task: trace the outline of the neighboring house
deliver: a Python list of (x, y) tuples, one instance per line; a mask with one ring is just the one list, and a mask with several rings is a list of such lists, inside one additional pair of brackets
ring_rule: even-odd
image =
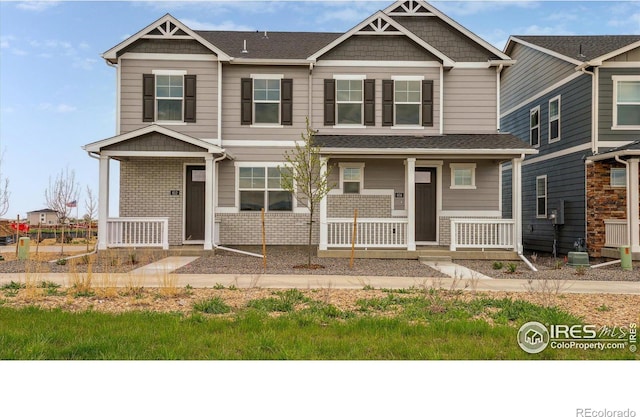
[[(512, 133), (539, 150), (539, 154), (525, 161), (522, 168), (523, 241), (526, 250), (552, 252), (555, 238), (558, 254), (564, 254), (573, 250), (576, 242), (584, 240), (591, 257), (613, 256), (619, 253), (618, 246), (628, 245), (640, 256), (638, 167), (640, 130), (640, 35), (627, 36), (511, 36), (504, 51), (518, 62), (501, 73), (501, 131)], [(509, 163), (503, 166), (505, 215), (509, 215), (511, 169)]]
[(39, 210), (27, 212), (28, 223), (33, 227), (40, 225), (48, 225), (53, 226), (59, 224), (58, 213), (54, 210), (46, 208)]
[[(194, 31), (168, 14), (102, 54), (117, 71), (117, 135), (82, 147), (100, 160), (99, 211), (99, 250), (114, 246), (177, 245), (196, 243), (209, 250), (217, 245), (260, 244), (262, 235), (260, 209), (265, 209), (267, 244), (306, 244), (308, 210), (280, 186), (279, 167), (304, 130), (307, 116), (317, 133), (315, 140), (332, 171), (332, 180), (337, 186), (321, 203), (313, 239), (321, 250), (351, 246), (353, 210), (358, 208), (358, 248), (399, 248), (414, 252), (420, 246), (502, 248), (519, 251), (520, 239), (518, 203), (511, 219), (503, 216), (501, 162), (512, 161), (517, 175), (524, 157), (538, 152), (514, 136), (498, 132), (500, 71), (514, 62), (506, 55), (423, 1), (398, 1), (344, 33)], [(108, 218), (110, 159), (120, 161), (120, 218)], [(521, 184), (516, 180), (510, 193), (519, 197)]]

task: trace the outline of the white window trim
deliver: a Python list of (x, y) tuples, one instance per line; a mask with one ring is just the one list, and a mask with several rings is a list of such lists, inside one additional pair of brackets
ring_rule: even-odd
[[(561, 95), (551, 98), (548, 103), (548, 143), (554, 143), (560, 141), (561, 137)], [(558, 120), (558, 137), (554, 139), (551, 136), (551, 122)], [(552, 118), (550, 111), (551, 106), (551, 102), (556, 101), (557, 99), (558, 105), (558, 115)]]
[[(261, 103), (278, 103), (278, 122), (274, 123), (255, 123), (255, 117), (256, 113), (255, 108), (256, 101), (255, 98), (255, 82), (252, 82), (252, 123), (249, 127), (261, 127), (274, 128), (272, 127), (282, 128), (281, 120), (282, 116), (281, 111), (281, 104), (282, 84), (280, 81), (279, 90), (279, 94), (280, 98), (278, 101), (268, 100), (261, 100), (256, 102)], [(250, 78), (254, 81), (257, 79), (260, 80), (277, 80), (281, 81), (284, 77), (284, 74), (250, 74)]]
[[(365, 163), (351, 163), (353, 162), (345, 163), (338, 163), (339, 169), (339, 190), (340, 194), (345, 194), (343, 189), (344, 177), (344, 168), (360, 168), (359, 194), (363, 194), (364, 186), (364, 173)], [(354, 180), (349, 182), (355, 182)], [(352, 192), (347, 194), (353, 194)]]
[[(450, 163), (451, 180), (450, 189), (476, 189), (476, 169), (477, 163)], [(455, 171), (458, 169), (471, 169), (471, 185), (455, 185)]]
[[(626, 188), (627, 186), (627, 179), (626, 168), (612, 167), (610, 170), (610, 187), (613, 188)], [(621, 184), (614, 184), (613, 179), (613, 171), (615, 170), (624, 171), (624, 177), (623, 175), (624, 180), (624, 184), (620, 185)]]
[[(547, 175), (536, 176), (536, 183), (535, 188), (536, 192), (535, 207), (536, 218), (541, 219), (546, 219), (548, 211), (548, 188)], [(538, 182), (540, 179), (544, 179), (545, 187), (544, 200), (545, 198), (545, 211), (544, 215), (538, 214), (538, 199), (541, 198), (538, 191)]]
[[(361, 88), (362, 98), (359, 102), (351, 101), (339, 101), (337, 93), (337, 82), (335, 88), (335, 117), (336, 123), (333, 128), (365, 128), (364, 121), (364, 83), (363, 81), (367, 79), (367, 75), (358, 75), (338, 74), (334, 74), (333, 77), (334, 80), (351, 81), (361, 81)], [(361, 107), (361, 120), (360, 124), (338, 124), (337, 121), (338, 120), (339, 104), (344, 104), (346, 103), (359, 103)]]
[[(422, 86), (420, 82), (418, 89), (420, 97), (417, 103), (411, 102), (396, 102), (395, 98), (396, 86), (396, 81), (415, 81), (422, 82), (424, 80), (424, 76), (391, 76), (392, 80), (394, 81), (393, 102), (393, 128), (407, 129), (424, 128), (422, 125)], [(397, 107), (396, 109), (397, 104), (418, 104), (418, 115), (419, 117), (418, 124), (413, 125), (397, 124)]]
[[(152, 75), (154, 75), (154, 95), (154, 123), (160, 125), (186, 125), (186, 122), (184, 122), (184, 76), (189, 73), (185, 70), (157, 69), (152, 71)], [(157, 76), (183, 76), (183, 95), (181, 99), (182, 103), (181, 108), (181, 120), (158, 120), (158, 108), (157, 85)]]
[[(640, 130), (640, 125), (618, 125), (617, 120), (618, 106), (617, 99), (618, 81), (640, 81), (640, 75), (620, 75), (618, 76), (612, 76), (613, 88), (612, 106), (613, 108), (612, 130)], [(638, 103), (626, 103), (629, 104), (636, 104), (640, 106), (640, 102)]]
[[(267, 168), (282, 167), (288, 166), (287, 164), (282, 162), (234, 162), (235, 180), (235, 212), (242, 213), (253, 213), (253, 211), (245, 211), (241, 210), (240, 199), (240, 188), (239, 183), (240, 181), (239, 172), (240, 167), (265, 168), (265, 186), (262, 190), (265, 194), (265, 213), (271, 212), (268, 209), (267, 192), (277, 190), (268, 188), (268, 173)], [(291, 213), (308, 212), (308, 208), (304, 207), (297, 208), (297, 199), (295, 195), (292, 195), (292, 211), (272, 211), (279, 213)]]
[[(540, 139), (541, 135), (540, 128), (541, 123), (540, 122), (540, 106), (533, 107), (535, 108), (530, 109), (529, 116), (529, 135), (530, 145), (536, 148), (540, 147)], [(531, 141), (531, 132), (535, 127), (536, 126), (531, 127), (531, 117), (534, 112), (538, 112), (538, 122), (537, 126), (538, 130), (538, 138), (537, 143), (535, 146)]]

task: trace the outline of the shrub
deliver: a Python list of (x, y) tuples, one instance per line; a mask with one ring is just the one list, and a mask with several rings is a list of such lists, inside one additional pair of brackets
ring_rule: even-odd
[(65, 265), (67, 264), (67, 260), (63, 258), (56, 260), (56, 265)]
[(494, 262), (493, 261), (492, 268), (495, 270), (501, 270), (503, 267), (503, 263), (498, 261)]
[(223, 314), (227, 313), (231, 311), (231, 307), (225, 303), (223, 299), (219, 297), (214, 297), (198, 302), (196, 302), (193, 307), (194, 310), (199, 312), (211, 314)]
[(507, 263), (507, 272), (512, 274), (516, 272), (517, 268), (517, 264), (513, 263), (509, 263), (508, 265)]

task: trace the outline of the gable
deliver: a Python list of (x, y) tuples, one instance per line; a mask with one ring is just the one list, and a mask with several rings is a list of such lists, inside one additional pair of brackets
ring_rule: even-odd
[(406, 37), (402, 36), (387, 36), (362, 35), (352, 37), (343, 42), (320, 57), (319, 59), (332, 60), (366, 60), (387, 61), (391, 60), (404, 61), (435, 61), (440, 62), (440, 59), (436, 56)]
[(103, 147), (102, 150), (109, 151), (137, 151), (180, 152), (207, 152), (207, 149), (173, 138), (158, 132), (153, 132)]
[(640, 67), (640, 47), (633, 49), (611, 58), (604, 62), (634, 62), (638, 63), (638, 67)]
[(141, 53), (174, 54), (211, 54), (212, 52), (204, 46), (195, 40), (187, 39), (139, 39), (130, 45), (117, 52), (118, 57), (126, 53)]

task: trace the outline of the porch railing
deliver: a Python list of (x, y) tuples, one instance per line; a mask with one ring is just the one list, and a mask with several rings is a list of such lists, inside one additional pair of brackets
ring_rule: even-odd
[(624, 219), (604, 219), (605, 227), (605, 247), (612, 247), (616, 248), (622, 246), (628, 245), (628, 234), (627, 221)]
[[(359, 248), (407, 248), (407, 218), (375, 219), (357, 219), (355, 246)], [(327, 219), (328, 235), (328, 247), (351, 247), (353, 232), (353, 219), (345, 219), (332, 218)]]
[(450, 219), (451, 223), (451, 237), (450, 250), (455, 251), (460, 248), (511, 249), (515, 247), (515, 222), (510, 219)]
[(156, 217), (152, 218), (132, 217), (126, 218), (109, 218), (107, 221), (107, 247), (160, 247), (163, 249), (169, 249), (168, 236), (168, 218), (162, 218)]

